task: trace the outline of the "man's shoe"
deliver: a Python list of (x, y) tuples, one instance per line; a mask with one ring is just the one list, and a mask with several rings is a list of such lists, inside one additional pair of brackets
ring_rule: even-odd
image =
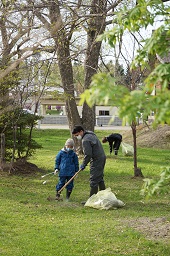
[(84, 205), (86, 204), (86, 201), (82, 201), (81, 204)]

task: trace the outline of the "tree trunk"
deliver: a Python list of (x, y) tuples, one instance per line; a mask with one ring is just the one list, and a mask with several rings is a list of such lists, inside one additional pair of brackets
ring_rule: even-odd
[[(38, 19), (42, 22), (47, 29), (51, 35), (55, 42), (55, 46), (57, 55), (57, 59), (61, 78), (62, 83), (62, 87), (64, 90), (64, 95), (66, 103), (65, 108), (66, 106), (66, 113), (68, 121), (70, 132), (70, 136), (72, 136), (71, 132), (75, 125), (82, 125), (81, 119), (78, 110), (75, 98), (74, 92), (73, 71), (70, 52), (70, 44), (71, 34), (69, 34), (67, 29), (62, 19), (62, 16), (60, 10), (60, 6), (58, 1), (49, 1), (49, 17), (51, 24), (47, 21), (40, 11), (36, 10), (36, 15)], [(75, 144), (75, 149), (79, 148), (79, 142), (73, 137)], [(74, 28), (74, 23), (73, 26)]]
[[(68, 26), (66, 19), (62, 18), (62, 5), (59, 4), (59, 1), (49, 1), (49, 20), (37, 9), (34, 10), (37, 17), (44, 25), (48, 30), (55, 42), (56, 51), (57, 51), (58, 62), (62, 83), (62, 85), (66, 99), (66, 112), (69, 126), (70, 130), (76, 125), (83, 125), (85, 129), (94, 131), (95, 121), (95, 107), (91, 108), (85, 103), (83, 106), (82, 114), (82, 118), (80, 118), (75, 100), (74, 89), (73, 77), (72, 62), (70, 52), (70, 45), (72, 34), (77, 25), (75, 21), (79, 15), (78, 13), (74, 12), (73, 18)], [(87, 16), (86, 24), (87, 38), (87, 46), (85, 62), (85, 72), (84, 89), (88, 89), (90, 85), (92, 76), (97, 73), (98, 66), (98, 62), (101, 46), (101, 42), (96, 41), (98, 35), (102, 34), (105, 29), (106, 14), (107, 0), (93, 0), (89, 2), (88, 7), (90, 11), (90, 15)], [(81, 6), (81, 1), (77, 6), (78, 10)]]
[(144, 177), (141, 171), (141, 168), (138, 168), (137, 165), (137, 150), (136, 135), (136, 123), (134, 120), (134, 123), (133, 121), (131, 125), (133, 137), (134, 151), (134, 177)]
[(5, 134), (3, 133), (1, 133), (1, 152), (0, 159), (1, 157), (0, 162), (0, 167), (2, 171), (4, 169), (5, 157)]
[[(104, 14), (106, 10), (107, 5), (107, 1), (103, 0), (93, 0), (91, 4), (91, 7), (90, 14), (95, 15), (90, 20), (88, 23), (87, 38), (87, 46), (85, 64), (85, 72), (84, 89), (88, 89), (90, 87), (92, 76), (97, 73), (98, 67), (98, 63), (101, 46), (101, 41), (99, 42), (96, 41), (98, 35), (102, 34), (105, 30), (105, 26), (106, 16), (102, 14)], [(91, 108), (85, 103), (83, 105), (82, 116), (82, 120), (84, 128), (90, 130), (94, 131), (95, 121), (96, 118), (95, 113), (95, 107)]]
[(58, 61), (59, 68), (62, 82), (62, 85), (64, 89), (64, 93), (66, 98), (66, 111), (69, 127), (71, 131), (75, 125), (81, 125), (81, 120), (78, 111), (75, 98), (74, 91), (73, 73), (71, 61), (69, 46), (69, 42), (67, 40), (64, 36), (64, 33), (62, 36), (60, 33), (59, 39), (64, 43), (60, 44), (58, 43), (57, 51)]

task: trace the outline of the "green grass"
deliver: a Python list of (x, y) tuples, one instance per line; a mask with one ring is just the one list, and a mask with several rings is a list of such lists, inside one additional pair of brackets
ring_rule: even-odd
[(46, 114), (55, 115), (59, 115), (61, 112), (61, 110), (52, 110), (46, 109)]
[[(58, 180), (57, 176), (49, 177), (49, 182), (45, 185), (42, 184), (42, 173), (38, 173), (30, 175), (9, 175), (1, 172), (0, 187), (1, 206), (0, 213), (0, 256), (47, 256), (60, 255), (64, 256), (83, 255), (98, 255), (107, 256), (112, 255), (119, 256), (123, 255), (136, 256), (141, 255), (148, 256), (169, 256), (170, 250), (170, 242), (159, 240), (150, 239), (140, 232), (128, 226), (126, 221), (146, 217), (152, 218), (163, 217), (170, 222), (170, 208), (169, 195), (160, 195), (147, 201), (139, 194), (143, 183), (143, 179), (132, 179), (133, 173), (133, 161), (132, 157), (123, 157), (120, 150), (118, 160), (109, 154), (109, 148), (108, 144), (104, 144), (104, 148), (107, 155), (107, 161), (105, 171), (105, 178), (106, 186), (111, 188), (118, 198), (126, 203), (125, 207), (117, 210), (97, 210), (90, 208), (83, 207), (80, 202), (87, 199), (89, 195), (89, 172), (88, 168), (79, 174), (75, 181), (75, 187), (71, 196), (71, 202), (65, 202), (47, 201), (48, 196), (55, 196), (55, 186)], [(66, 139), (70, 137), (69, 131), (65, 130), (34, 130), (34, 137), (43, 147), (29, 161), (35, 163), (38, 167), (43, 169), (44, 173), (53, 171), (55, 157), (58, 152), (63, 146)], [(138, 166), (142, 168), (142, 171), (145, 177), (154, 178), (158, 176), (162, 165), (170, 165), (169, 158), (170, 150), (165, 150), (138, 148)], [(96, 131), (99, 138), (103, 138), (103, 131)], [(65, 200), (65, 191), (63, 191), (63, 197)]]

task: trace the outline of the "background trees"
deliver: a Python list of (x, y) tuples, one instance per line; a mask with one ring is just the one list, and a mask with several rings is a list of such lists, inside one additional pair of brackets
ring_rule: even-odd
[[(158, 66), (150, 75), (145, 82), (146, 86), (144, 92), (138, 91), (129, 92), (139, 87), (141, 80), (142, 69), (148, 67), (149, 56), (157, 54), (161, 59), (164, 53), (162, 49), (168, 47), (167, 41), (163, 39), (168, 38), (168, 8), (160, 0), (153, 3), (145, 1), (139, 1), (137, 5), (133, 2), (119, 1), (96, 0), (88, 1), (59, 1), (55, 0), (47, 1), (38, 0), (36, 1), (28, 0), (21, 3), (18, 1), (5, 1), (1, 2), (0, 22), (1, 24), (1, 68), (0, 72), (1, 78), (1, 109), (2, 113), (10, 108), (12, 97), (9, 97), (9, 91), (13, 90), (13, 95), (25, 88), (29, 88), (29, 92), (32, 85), (38, 83), (40, 86), (38, 90), (34, 92), (38, 99), (44, 91), (44, 85), (49, 85), (50, 82), (49, 75), (52, 69), (56, 66), (57, 73), (56, 86), (60, 83), (64, 91), (64, 95), (66, 102), (66, 108), (70, 131), (75, 124), (81, 124), (87, 129), (93, 130), (95, 122), (95, 114), (94, 110), (96, 101), (93, 102), (93, 108), (90, 108), (84, 100), (82, 115), (79, 116), (75, 100), (75, 92), (79, 92), (89, 88), (92, 78), (100, 69), (102, 64), (108, 70), (109, 65), (104, 62), (102, 44), (102, 40), (96, 40), (99, 36), (115, 48), (115, 64), (113, 61), (113, 71), (110, 76), (106, 74), (97, 78), (95, 77), (93, 83), (98, 83), (102, 89), (101, 96), (106, 104), (109, 100), (120, 109), (120, 117), (130, 124), (136, 120), (136, 113), (144, 109), (147, 115), (149, 113), (152, 105), (152, 109), (156, 114), (155, 122), (168, 122), (168, 98), (168, 94), (161, 95), (159, 99), (165, 106), (160, 110), (157, 98), (154, 97), (150, 98), (149, 94), (153, 89), (155, 84), (160, 83), (166, 91), (169, 81), (167, 77), (168, 71), (168, 65)], [(124, 37), (122, 33), (128, 31), (131, 33), (139, 32), (142, 27), (146, 27), (150, 24), (153, 25), (154, 20), (161, 14), (163, 18), (164, 25), (154, 31), (153, 36), (145, 41), (145, 45), (137, 40), (140, 47), (140, 53), (134, 61), (133, 69), (131, 71), (128, 66), (125, 73), (120, 63), (120, 55), (128, 62), (122, 49)], [(28, 77), (28, 83), (23, 79), (25, 65), (23, 61), (26, 57), (33, 74), (37, 73), (37, 77), (33, 76)], [(32, 61), (40, 53), (47, 66), (46, 72), (42, 72), (44, 66)], [(82, 76), (76, 85), (78, 71)], [(112, 30), (106, 31), (107, 26), (111, 24)], [(35, 112), (38, 108), (38, 101), (36, 101)], [(53, 76), (53, 85), (55, 86), (55, 76)], [(138, 66), (137, 71), (134, 71), (134, 66)], [(162, 42), (164, 47), (159, 47)], [(17, 104), (15, 99), (12, 104)], [(115, 47), (118, 41), (118, 48)], [(124, 87), (119, 86), (120, 82)], [(94, 93), (96, 99), (96, 89)], [(161, 110), (161, 115), (157, 115)], [(20, 93), (22, 96), (27, 94)], [(148, 9), (151, 8), (152, 12)]]
[[(5, 1), (1, 2), (0, 22), (1, 24), (1, 40), (2, 44), (1, 53), (1, 66), (0, 73), (2, 89), (1, 95), (3, 99), (9, 98), (9, 90), (16, 88), (16, 83), (21, 87), (21, 80), (24, 81), (20, 71), (24, 66), (22, 61), (30, 56), (30, 61), (35, 54), (40, 53), (46, 58), (51, 58), (59, 66), (59, 74), (61, 81), (61, 85), (64, 90), (64, 95), (66, 102), (66, 109), (70, 131), (77, 124), (81, 124), (87, 129), (94, 130), (95, 120), (95, 115), (94, 108), (91, 109), (85, 102), (83, 106), (82, 116), (79, 116), (75, 100), (75, 81), (74, 77), (75, 67), (74, 63), (80, 63), (84, 66), (83, 75), (83, 81), (82, 90), (89, 88), (92, 76), (98, 71), (99, 58), (102, 42), (96, 40), (97, 36), (103, 33), (106, 27), (111, 21), (110, 17), (114, 14), (114, 10), (121, 2), (101, 0), (83, 1), (59, 1), (55, 0), (47, 1), (38, 0), (36, 1), (28, 0), (23, 2), (17, 1)], [(11, 71), (13, 71), (13, 79), (11, 76)], [(14, 86), (10, 84), (15, 82)], [(37, 111), (37, 107), (35, 107), (35, 112)], [(28, 83), (29, 87), (31, 83)], [(35, 71), (34, 65), (33, 70)]]
[[(10, 168), (12, 168), (13, 162), (18, 158), (26, 158), (31, 155), (34, 149), (39, 148), (39, 146), (32, 138), (32, 130), (39, 118), (37, 115), (23, 112), (24, 104), (32, 92), (31, 85), (26, 78), (24, 71), (26, 65), (23, 61), (29, 56), (34, 53), (34, 51), (38, 46), (40, 42), (33, 41), (30, 31), (34, 30), (32, 21), (34, 16), (28, 11), (20, 11), (17, 1), (1, 1), (0, 22), (1, 39), (0, 58), (0, 72), (1, 76), (0, 83), (0, 131), (2, 140), (1, 141), (1, 168), (3, 168), (6, 161), (11, 161), (11, 165)], [(29, 127), (30, 129), (29, 134), (25, 129)]]
[[(77, 60), (83, 64), (84, 62), (84, 76), (83, 89), (89, 88), (92, 76), (97, 73), (99, 57), (102, 42), (96, 40), (97, 36), (103, 33), (105, 30), (106, 25), (110, 23), (108, 17), (113, 14), (113, 9), (120, 3), (115, 3), (114, 1), (98, 0), (94, 0), (92, 1), (68, 1), (62, 3), (58, 1), (40, 1), (47, 12), (42, 12), (38, 4), (34, 4), (34, 13), (39, 20), (47, 30), (53, 40), (62, 83), (64, 90), (66, 101), (66, 109), (70, 130), (77, 124), (82, 124), (87, 129), (94, 130), (95, 120), (95, 115), (94, 108), (90, 108), (85, 102), (83, 105), (82, 117), (79, 116), (75, 100), (75, 88), (74, 79), (73, 62)], [(80, 38), (87, 37), (84, 41)], [(79, 44), (76, 43), (77, 40)]]
[(40, 0), (36, 1), (28, 0), (21, 3), (18, 1), (4, 1), (1, 3), (2, 9), (1, 13), (2, 35), (3, 49), (2, 54), (7, 62), (7, 65), (2, 67), (1, 77), (17, 67), (19, 69), (19, 63), (25, 58), (37, 52), (43, 52), (43, 57), (47, 53), (55, 55), (55, 62), (58, 64), (61, 81), (61, 86), (63, 87), (66, 100), (66, 109), (70, 130), (76, 124), (80, 123), (84, 125), (86, 129), (94, 130), (95, 118), (94, 108), (92, 109), (84, 102), (83, 109), (81, 117), (79, 116), (75, 102), (75, 83), (73, 65), (77, 62), (84, 66), (83, 90), (89, 88), (92, 76), (98, 71), (99, 59), (102, 43), (101, 41), (96, 41), (97, 36), (102, 34), (105, 30), (106, 26), (112, 22), (112, 17), (116, 8), (122, 7), (121, 1), (94, 0), (90, 1), (42, 1)]

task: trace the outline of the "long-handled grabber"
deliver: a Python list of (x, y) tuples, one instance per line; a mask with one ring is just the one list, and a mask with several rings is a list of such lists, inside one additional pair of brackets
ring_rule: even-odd
[[(54, 174), (54, 172), (53, 172), (46, 174), (40, 177), (43, 178), (49, 175)], [(43, 181), (43, 184), (46, 184), (48, 180), (44, 180), (46, 181)], [(58, 172), (57, 170), (56, 174)]]
[(77, 176), (80, 171), (82, 171), (82, 169), (80, 169), (80, 170), (76, 172), (74, 176), (68, 181), (67, 181), (63, 187), (58, 191), (58, 194), (60, 194), (65, 187)]
[(53, 172), (46, 174), (40, 177), (43, 178), (49, 175), (54, 174), (54, 172)]

